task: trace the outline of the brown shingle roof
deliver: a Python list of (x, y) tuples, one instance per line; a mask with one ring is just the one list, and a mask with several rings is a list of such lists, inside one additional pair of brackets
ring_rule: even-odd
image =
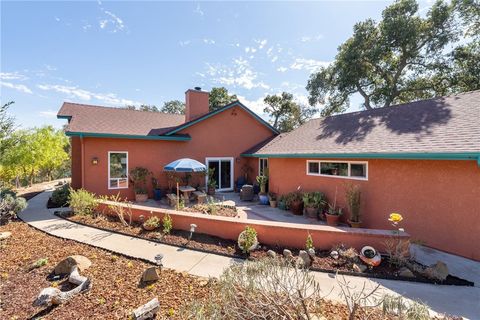
[(127, 135), (160, 135), (174, 127), (175, 127), (185, 122), (185, 115), (170, 114), (158, 112), (152, 112), (132, 110), (121, 108), (115, 108), (89, 105), (65, 102), (59, 111), (57, 116), (66, 117), (72, 117), (67, 127), (67, 131), (71, 132), (94, 133), (116, 134)]
[(480, 90), (451, 96), (441, 97), (378, 109), (356, 112), (321, 118), (311, 120), (297, 129), (285, 135), (281, 135), (256, 150), (255, 155), (330, 154), (387, 153), (431, 153), (454, 152), (480, 152)]

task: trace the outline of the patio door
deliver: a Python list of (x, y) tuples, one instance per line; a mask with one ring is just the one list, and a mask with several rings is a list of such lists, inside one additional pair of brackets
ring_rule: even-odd
[(213, 168), (215, 171), (214, 177), (216, 184), (216, 190), (221, 191), (232, 191), (233, 189), (234, 172), (233, 169), (233, 158), (229, 157), (223, 157), (219, 158), (206, 158), (206, 165), (208, 169)]

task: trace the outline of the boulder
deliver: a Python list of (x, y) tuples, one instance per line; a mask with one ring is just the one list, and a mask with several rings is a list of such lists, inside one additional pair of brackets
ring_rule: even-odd
[(159, 276), (157, 272), (156, 267), (149, 267), (143, 272), (141, 280), (143, 282), (148, 282), (155, 281), (159, 280)]
[(8, 238), (11, 236), (11, 232), (6, 231), (4, 232), (0, 232), (0, 241)]
[(354, 263), (352, 267), (355, 272), (362, 273), (366, 271), (367, 270), (367, 266), (363, 265), (365, 264)]
[(55, 267), (54, 271), (55, 275), (64, 274), (69, 274), (74, 266), (77, 266), (79, 270), (81, 272), (87, 269), (91, 266), (92, 263), (87, 257), (79, 255), (72, 255), (74, 256), (70, 256), (63, 260), (58, 263)]
[(312, 260), (315, 258), (316, 254), (315, 249), (311, 248), (307, 250), (308, 254)]
[(287, 259), (292, 259), (293, 257), (292, 252), (290, 250), (286, 249), (284, 249), (283, 252), (283, 256)]
[(424, 270), (424, 275), (428, 278), (434, 280), (440, 281), (444, 281), (447, 277), (449, 273), (448, 267), (445, 263), (441, 261), (437, 261), (437, 263), (432, 265)]
[(338, 251), (334, 251), (336, 250), (332, 251), (331, 251), (330, 255), (333, 259), (337, 260), (339, 258), (339, 254)]
[(310, 267), (312, 263), (312, 261), (308, 253), (304, 250), (300, 250), (299, 252), (299, 256), (302, 260), (305, 267)]
[(267, 252), (267, 256), (271, 258), (275, 258), (276, 256), (276, 252), (272, 250), (268, 250)]
[(414, 278), (415, 276), (411, 270), (406, 267), (402, 267), (399, 271), (398, 274), (399, 276), (409, 278)]
[(157, 314), (160, 308), (160, 306), (159, 302), (157, 298), (154, 298), (147, 303), (132, 311), (130, 318), (136, 320), (143, 320), (156, 318), (156, 314)]

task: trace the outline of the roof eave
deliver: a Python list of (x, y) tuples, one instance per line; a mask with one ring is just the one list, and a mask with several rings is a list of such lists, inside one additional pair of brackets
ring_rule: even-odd
[(149, 140), (153, 140), (176, 141), (187, 141), (191, 140), (191, 136), (173, 136), (157, 135), (159, 136), (153, 135), (137, 135), (119, 134), (103, 133), (81, 132), (66, 131), (65, 134), (68, 136), (89, 137), (98, 138), (111, 138), (126, 139)]

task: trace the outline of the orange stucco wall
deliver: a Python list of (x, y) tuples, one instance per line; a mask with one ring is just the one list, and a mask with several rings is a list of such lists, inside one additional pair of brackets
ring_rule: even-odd
[[(108, 190), (108, 151), (128, 151), (128, 171), (137, 166), (147, 167), (158, 178), (163, 187), (167, 187), (167, 180), (165, 175), (162, 171), (164, 166), (170, 162), (184, 157), (193, 158), (205, 164), (206, 157), (234, 157), (234, 180), (242, 174), (241, 168), (243, 164), (252, 160), (240, 157), (241, 153), (273, 135), (272, 131), (259, 122), (251, 115), (238, 107), (227, 110), (185, 129), (181, 133), (190, 135), (192, 139), (188, 141), (169, 141), (99, 138), (84, 138), (84, 188), (94, 193), (103, 195), (120, 193), (122, 197), (133, 198), (133, 187), (130, 183), (129, 189)], [(94, 157), (98, 158), (98, 164), (94, 165), (90, 162)], [(73, 178), (75, 184), (81, 175), (77, 174)], [(254, 171), (251, 176), (255, 175), (257, 167), (253, 166)], [(152, 196), (150, 181), (148, 181), (150, 194)], [(80, 145), (74, 144), (73, 148), (78, 149)], [(201, 180), (203, 186), (204, 179)]]
[[(402, 213), (404, 220), (401, 225), (414, 239), (419, 240), (429, 246), (480, 261), (480, 169), (475, 161), (417, 160), (368, 160), (368, 181), (306, 175), (306, 159), (289, 159), (269, 158), (270, 186), (272, 191), (283, 194), (296, 190), (299, 185), (302, 191), (323, 191), (332, 202), (337, 188), (338, 188), (337, 202), (345, 208), (345, 183), (353, 183), (361, 186), (362, 194), (362, 219), (364, 228), (388, 229), (392, 228), (387, 218), (390, 213), (395, 212)], [(342, 219), (349, 218), (347, 213)]]
[(81, 176), (82, 172), (81, 163), (81, 139), (78, 137), (72, 137), (71, 140), (71, 178), (72, 180), (71, 184), (72, 188), (77, 189), (81, 187), (81, 181), (82, 177)]

